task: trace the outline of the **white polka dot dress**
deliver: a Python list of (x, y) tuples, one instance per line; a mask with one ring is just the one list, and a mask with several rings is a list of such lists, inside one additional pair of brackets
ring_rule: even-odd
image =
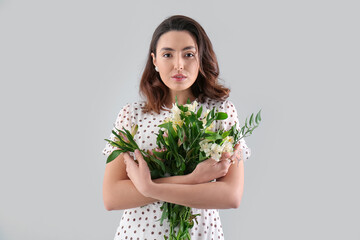
[[(168, 236), (170, 229), (168, 220), (164, 220), (163, 224), (159, 224), (162, 213), (160, 208), (164, 201), (159, 201), (147, 205), (130, 209), (124, 210), (120, 223), (115, 234), (114, 240), (126, 239), (129, 240), (153, 240), (164, 239), (164, 236)], [(115, 126), (118, 130), (123, 128), (130, 129), (132, 125), (137, 124), (138, 130), (134, 139), (142, 150), (150, 150), (156, 147), (156, 134), (159, 130), (158, 125), (163, 123), (164, 119), (170, 116), (170, 111), (162, 110), (160, 114), (154, 113), (142, 113), (142, 107), (146, 104), (143, 102), (133, 102), (135, 103), (125, 105), (119, 113), (115, 122)], [(195, 223), (194, 227), (190, 230), (191, 238), (193, 240), (201, 239), (212, 240), (224, 239), (224, 234), (223, 232), (218, 209), (200, 209), (192, 208), (193, 214), (202, 214), (197, 217), (198, 224)], [(228, 100), (223, 101), (219, 101), (206, 98), (205, 103), (199, 103), (198, 109), (203, 105), (203, 111), (215, 107), (218, 111), (227, 112), (228, 116), (226, 120), (216, 122), (215, 131), (221, 128), (227, 130), (236, 123), (240, 129), (237, 112), (232, 102)], [(243, 160), (245, 161), (251, 156), (251, 150), (247, 146), (245, 140), (241, 138), (240, 142), (243, 155)], [(115, 149), (108, 142), (103, 150), (103, 154), (108, 156)], [(115, 139), (112, 133), (108, 139)]]

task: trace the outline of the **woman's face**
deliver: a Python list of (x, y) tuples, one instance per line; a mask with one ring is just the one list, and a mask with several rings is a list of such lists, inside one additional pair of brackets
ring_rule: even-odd
[(185, 31), (170, 31), (165, 33), (159, 38), (156, 49), (156, 57), (152, 52), (153, 63), (158, 69), (161, 78), (164, 84), (169, 88), (172, 93), (183, 94), (191, 94), (190, 88), (196, 80), (199, 72), (199, 66), (198, 47), (195, 40), (189, 32)]

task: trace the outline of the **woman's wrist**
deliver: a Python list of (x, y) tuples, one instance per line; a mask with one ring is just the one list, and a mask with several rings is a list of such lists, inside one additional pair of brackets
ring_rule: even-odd
[(153, 181), (151, 181), (142, 189), (141, 193), (143, 196), (153, 198), (152, 196), (154, 191), (156, 190), (156, 186), (159, 185)]
[(200, 183), (198, 178), (195, 176), (193, 172), (186, 175), (186, 176), (189, 183), (190, 184), (198, 184)]

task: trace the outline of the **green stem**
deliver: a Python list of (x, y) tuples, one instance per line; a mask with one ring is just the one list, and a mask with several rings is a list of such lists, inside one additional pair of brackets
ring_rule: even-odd
[[(207, 124), (208, 125), (208, 121), (207, 123), (205, 126), (205, 127), (202, 132), (200, 132), (192, 143), (188, 149), (191, 149), (192, 146), (201, 135), (203, 135), (206, 130), (208, 126), (206, 128), (206, 126)], [(211, 121), (209, 121), (210, 122), (209, 127), (211, 124), (214, 120), (213, 118)]]

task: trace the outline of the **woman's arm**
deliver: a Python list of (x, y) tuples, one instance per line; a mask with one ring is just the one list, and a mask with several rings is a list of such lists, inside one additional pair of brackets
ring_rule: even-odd
[[(108, 210), (118, 210), (132, 208), (145, 205), (154, 202), (158, 201), (158, 199), (153, 197), (146, 197), (139, 192), (127, 175), (124, 162), (124, 155), (120, 154), (116, 159), (106, 165), (103, 186), (103, 197), (105, 208)], [(157, 184), (164, 183), (172, 185), (179, 184), (195, 184), (208, 182), (219, 177), (226, 175), (229, 165), (224, 162), (217, 163), (211, 159), (201, 162), (192, 173), (184, 176), (175, 176), (156, 179), (152, 181)], [(224, 154), (224, 158), (230, 157), (225, 155)]]
[[(135, 153), (140, 164), (138, 166), (128, 154), (125, 155), (126, 169), (129, 177), (139, 191), (145, 196), (162, 200), (168, 202), (196, 208), (220, 209), (235, 208), (239, 207), (242, 198), (244, 179), (244, 171), (243, 160), (238, 164), (231, 165), (226, 175), (216, 182), (197, 184), (192, 185), (182, 184), (154, 183), (156, 182), (151, 181), (149, 169), (139, 153)], [(234, 157), (241, 155), (240, 145), (236, 145)]]
[(145, 195), (165, 201), (177, 204), (196, 208), (209, 209), (219, 209), (238, 208), (240, 204), (243, 191), (243, 162), (242, 160), (237, 168), (235, 164), (230, 167), (227, 175), (217, 182), (213, 182), (193, 185), (161, 183), (161, 184), (154, 183), (150, 185), (148, 190), (145, 191)]
[[(123, 154), (121, 154), (115, 159), (106, 165), (104, 178), (103, 185), (103, 197), (105, 208), (108, 210), (118, 210), (132, 208), (145, 205), (154, 202), (158, 201), (158, 199), (143, 196), (135, 187), (131, 180), (129, 179), (125, 170), (125, 167)], [(196, 182), (191, 175), (186, 175), (182, 176), (176, 176), (156, 179), (152, 181), (156, 183), (183, 184), (191, 184)]]

